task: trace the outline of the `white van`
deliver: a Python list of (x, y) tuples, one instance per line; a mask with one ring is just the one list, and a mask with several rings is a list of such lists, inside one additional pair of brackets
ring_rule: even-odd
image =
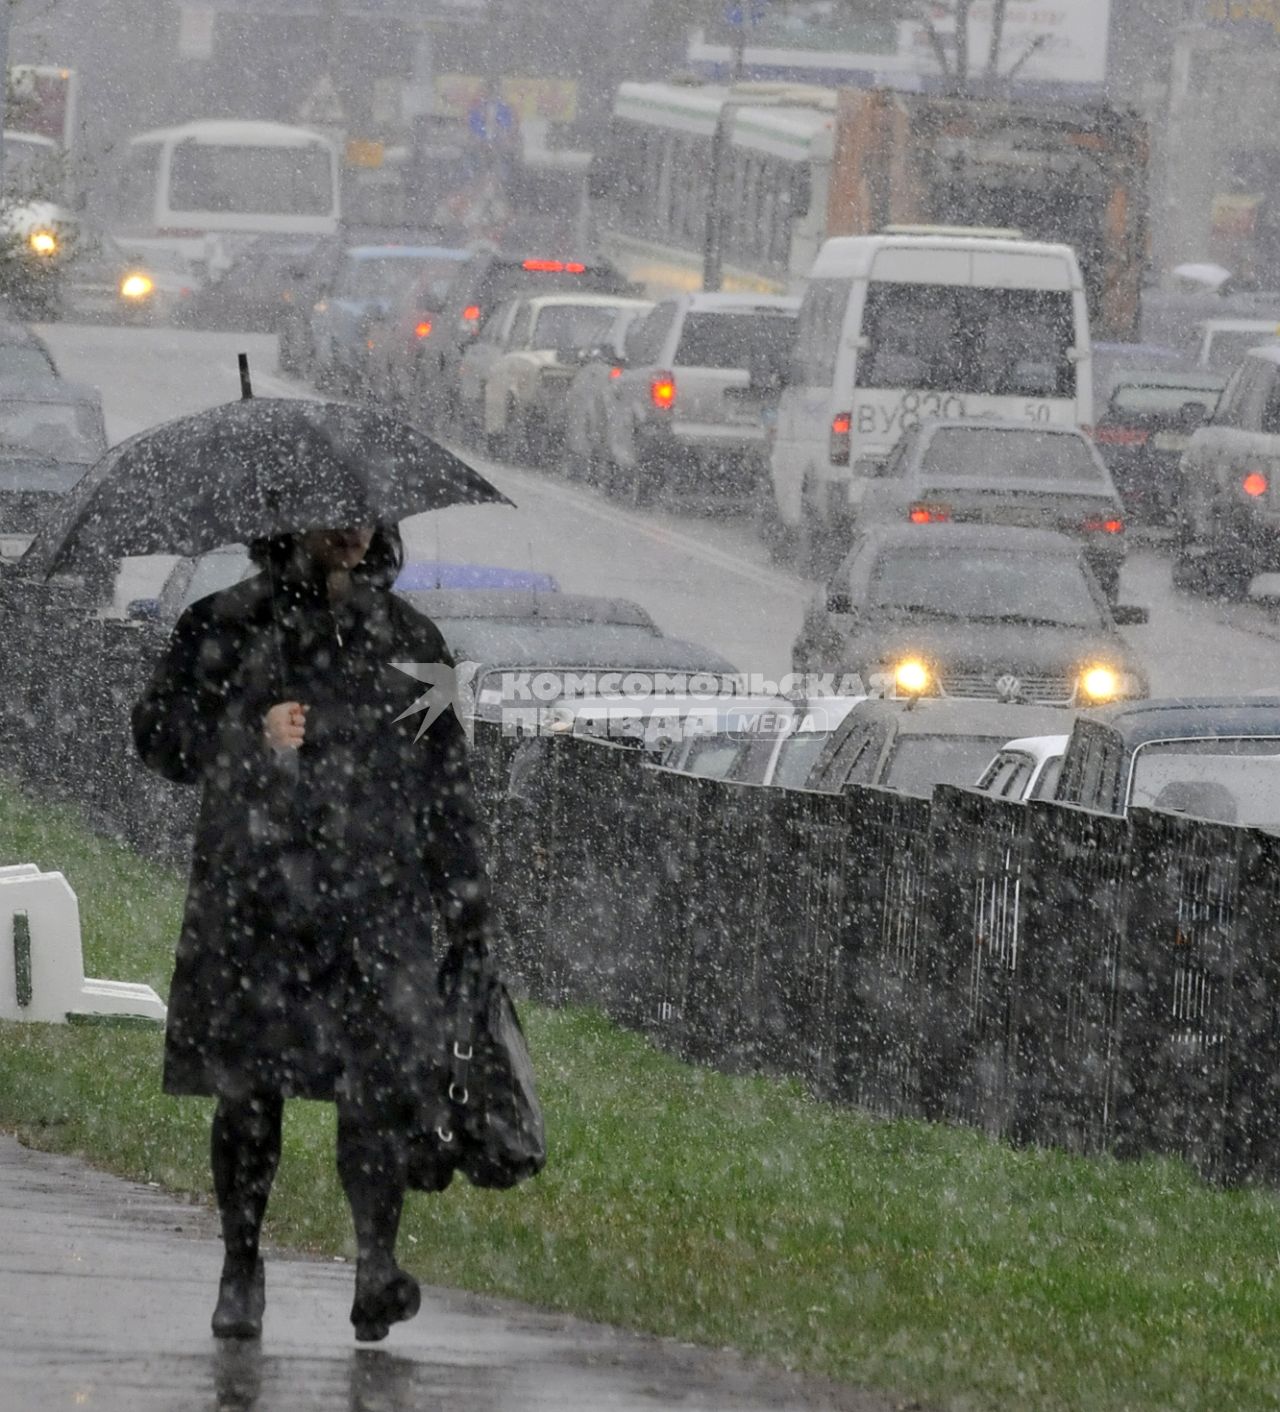
[(984, 234), (842, 236), (825, 241), (811, 272), (800, 312), (795, 357), (778, 411), (771, 455), (775, 507), (770, 518), (777, 543), (797, 549), (802, 562), (810, 560), (815, 542), (844, 543), (866, 484), (902, 433), (925, 418), (973, 416), (1076, 426), (1092, 423), (1091, 343), (1086, 298), (1078, 261), (1071, 247)]

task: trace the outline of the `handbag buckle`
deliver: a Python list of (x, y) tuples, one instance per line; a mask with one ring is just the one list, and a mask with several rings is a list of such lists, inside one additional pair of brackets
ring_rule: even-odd
[(454, 1136), (453, 1132), (442, 1127), (437, 1127), (435, 1131), (436, 1135), (443, 1144), (447, 1145), (452, 1144), (454, 1140)]
[(464, 1053), (459, 1042), (455, 1041), (453, 1045), (453, 1053), (454, 1057), (462, 1061), (470, 1061), (473, 1057), (473, 1047), (468, 1043)]
[(448, 1094), (450, 1101), (460, 1106), (466, 1106), (469, 1097), (468, 1090), (464, 1087), (460, 1087), (458, 1084), (451, 1082), (448, 1089)]

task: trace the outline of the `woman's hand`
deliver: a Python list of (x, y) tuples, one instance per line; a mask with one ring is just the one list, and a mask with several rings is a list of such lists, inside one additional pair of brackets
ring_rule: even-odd
[(263, 731), (267, 743), (276, 750), (297, 750), (304, 742), (307, 706), (297, 702), (285, 702), (272, 707), (263, 718)]

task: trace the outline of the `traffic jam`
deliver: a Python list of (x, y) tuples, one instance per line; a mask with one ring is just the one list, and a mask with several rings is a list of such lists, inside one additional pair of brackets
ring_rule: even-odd
[[(619, 84), (599, 145), (574, 181), (512, 151), (483, 173), (489, 207), (464, 219), (438, 198), (426, 222), (410, 189), (421, 172), (474, 183), (475, 156), (448, 167), (447, 119), (421, 129), (426, 148), (402, 162), (386, 224), (329, 137), (278, 123), (197, 120), (129, 138), (115, 210), (101, 220), (47, 199), (58, 180), (29, 154), (57, 146), (47, 121), (5, 139), (31, 199), (9, 222), (22, 238), (0, 357), (6, 426), (0, 520), (7, 565), (20, 573), (23, 548), (105, 446), (97, 393), (62, 376), (32, 326), (271, 333), (277, 374), (320, 395), (386, 409), (482, 466), (500, 465), (566, 489), (565, 532), (579, 503), (608, 503), (624, 514), (737, 525), (809, 599), (784, 654), (791, 674), (774, 711), (722, 721), (662, 696), (545, 700), (541, 729), (623, 739), (667, 767), (756, 782), (768, 750), (751, 733), (805, 730), (804, 681), (836, 674), (846, 691), (809, 773), (782, 772), (789, 788), (838, 789), (847, 778), (829, 764), (870, 720), (898, 720), (856, 777), (926, 794), (938, 783), (994, 788), (1010, 710), (1038, 712), (1037, 738), (1070, 739), (1077, 723), (1128, 710), (1153, 695), (1151, 663), (1124, 632), (1149, 620), (1125, 586), (1132, 548), (1167, 563), (1174, 594), (1271, 617), (1253, 582), (1280, 567), (1272, 473), (1280, 445), (1280, 298), (1226, 293), (1195, 265), (1180, 266), (1167, 297), (1149, 264), (1134, 119), (1095, 105), (1050, 122), (1035, 103), (755, 82)], [(477, 680), (511, 668), (674, 669), (724, 674), (715, 691), (738, 691), (760, 664), (659, 631), (642, 604), (612, 594), (562, 594), (531, 543), (523, 564), (429, 555), (405, 566), (400, 589), (451, 631), (453, 652), (478, 661)], [(254, 572), (233, 546), (136, 593), (105, 584), (98, 610), (175, 620), (197, 597)], [(1206, 739), (1195, 773), (1209, 779), (1258, 744), (1230, 734), (1242, 706), (1221, 674), (1198, 676), (1193, 663), (1177, 680)], [(875, 160), (909, 173), (872, 203), (848, 198), (862, 168)], [(1080, 187), (1125, 198), (1123, 223), (1067, 199)], [(896, 770), (895, 752), (919, 747), (918, 721), (934, 721), (928, 769)], [(715, 748), (688, 749), (692, 732), (711, 732)], [(1027, 786), (1047, 798), (1056, 767)], [(292, 194), (266, 217), (270, 191)]]

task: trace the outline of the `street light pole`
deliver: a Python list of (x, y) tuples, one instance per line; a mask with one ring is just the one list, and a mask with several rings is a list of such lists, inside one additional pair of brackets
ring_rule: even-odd
[[(3, 82), (3, 98), (0, 98), (0, 113), (6, 117), (9, 87), (9, 59), (10, 5), (9, 0), (0, 0), (0, 78)], [(0, 191), (3, 190), (5, 176), (3, 143), (0, 141)], [(0, 130), (4, 125), (4, 121), (0, 119)]]

